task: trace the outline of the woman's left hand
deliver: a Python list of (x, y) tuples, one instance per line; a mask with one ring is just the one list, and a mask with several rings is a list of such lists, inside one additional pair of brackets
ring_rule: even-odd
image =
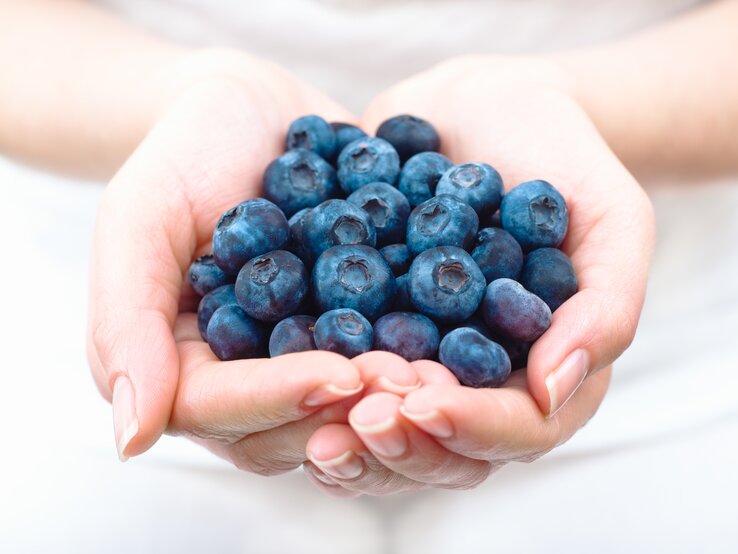
[[(496, 390), (460, 387), (448, 370), (432, 362), (416, 362), (413, 366), (432, 370), (434, 381), (405, 396), (383, 393), (365, 397), (350, 411), (348, 424), (334, 424), (318, 429), (307, 444), (307, 471), (324, 490), (340, 495), (387, 494), (425, 487), (468, 488), (479, 484), (493, 471), (510, 461), (532, 461), (569, 439), (597, 411), (608, 387), (612, 363), (633, 340), (642, 305), (655, 232), (653, 210), (646, 194), (605, 143), (583, 108), (575, 100), (566, 74), (556, 66), (542, 60), (483, 57), (452, 60), (400, 84), (376, 99), (364, 117), (365, 129), (372, 131), (384, 119), (402, 113), (417, 115), (435, 124), (442, 138), (442, 151), (456, 163), (475, 161), (488, 162), (501, 173), (508, 189), (526, 180), (547, 179), (562, 192), (569, 206), (570, 225), (562, 249), (571, 257), (579, 282), (579, 291), (554, 313), (552, 325), (530, 350), (528, 369), (514, 374), (506, 385)], [(340, 464), (350, 459), (353, 471)]]

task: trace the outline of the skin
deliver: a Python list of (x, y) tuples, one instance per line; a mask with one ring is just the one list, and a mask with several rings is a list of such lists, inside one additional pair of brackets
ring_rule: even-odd
[[(0, 149), (9, 155), (66, 172), (110, 179), (99, 210), (93, 245), (88, 352), (93, 375), (102, 395), (113, 403), (116, 438), (121, 458), (144, 453), (164, 432), (185, 435), (245, 470), (271, 475), (303, 465), (310, 480), (332, 495), (387, 494), (428, 487), (471, 488), (510, 460), (531, 461), (565, 441), (594, 415), (607, 389), (612, 363), (632, 340), (641, 309), (654, 236), (653, 209), (632, 173), (717, 173), (737, 170), (738, 74), (732, 53), (738, 51), (738, 1), (715, 2), (662, 26), (596, 49), (535, 58), (477, 56), (453, 59), (401, 83), (375, 99), (359, 124), (371, 133), (387, 117), (410, 112), (432, 121), (440, 131), (444, 153), (455, 162), (474, 160), (490, 163), (501, 173), (507, 188), (528, 179), (545, 177), (559, 188), (569, 202), (571, 223), (564, 249), (572, 259), (581, 289), (554, 314), (553, 325), (531, 350), (529, 367), (499, 390), (461, 388), (447, 369), (431, 361), (408, 363), (388, 353), (368, 353), (352, 360), (328, 353), (293, 354), (279, 359), (218, 362), (199, 337), (192, 309), (194, 298), (182, 279), (190, 262), (207, 251), (217, 216), (236, 203), (258, 193), (262, 170), (279, 154), (289, 121), (303, 114), (317, 113), (329, 120), (358, 121), (339, 105), (269, 62), (232, 50), (192, 50), (146, 35), (79, 1), (5, 0), (0, 8)], [(589, 377), (554, 416), (545, 378), (575, 350), (587, 352)], [(305, 397), (320, 390), (323, 404), (306, 406)], [(32, 50), (33, 64), (15, 53)]]

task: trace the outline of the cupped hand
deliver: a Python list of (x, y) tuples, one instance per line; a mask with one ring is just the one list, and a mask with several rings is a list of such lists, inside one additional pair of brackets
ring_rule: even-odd
[[(236, 62), (219, 63), (217, 71), (195, 82), (174, 96), (149, 133), (108, 185), (100, 205), (94, 235), (88, 339), (88, 355), (97, 387), (113, 405), (115, 439), (121, 459), (144, 453), (167, 429), (203, 440), (212, 449), (233, 459), (237, 465), (249, 466), (238, 457), (246, 450), (239, 440), (322, 413), (314, 421), (332, 422), (341, 412), (341, 401), (356, 396), (363, 386), (360, 371), (346, 359), (329, 353), (311, 353), (274, 359), (219, 362), (199, 337), (193, 314), (183, 313), (182, 306), (192, 307), (193, 298), (182, 280), (192, 259), (209, 250), (213, 229), (220, 215), (235, 204), (260, 194), (262, 173), (267, 164), (282, 152), (285, 131), (291, 120), (307, 113), (317, 113), (331, 120), (351, 121), (353, 117), (339, 106), (272, 65), (238, 56)], [(264, 463), (253, 462), (264, 474), (275, 470)], [(308, 433), (303, 442), (291, 447), (303, 455)]]
[[(309, 470), (318, 485), (335, 494), (386, 494), (426, 486), (462, 488), (478, 485), (492, 471), (511, 461), (532, 461), (568, 439), (593, 416), (605, 395), (611, 372), (610, 365), (632, 342), (642, 306), (654, 240), (654, 218), (651, 204), (641, 187), (611, 151), (575, 97), (566, 73), (554, 64), (542, 60), (519, 58), (473, 57), (449, 61), (400, 84), (377, 98), (365, 113), (364, 128), (372, 132), (382, 120), (404, 112), (432, 121), (441, 134), (443, 152), (454, 162), (487, 161), (501, 173), (507, 190), (524, 181), (544, 178), (561, 191), (569, 206), (570, 227), (562, 249), (571, 257), (579, 282), (579, 291), (554, 313), (551, 327), (531, 348), (527, 370), (515, 374), (501, 389), (472, 389), (453, 383), (429, 384), (403, 397), (386, 393), (362, 399), (350, 412), (349, 425), (332, 425), (318, 430), (308, 442)], [(364, 460), (361, 474), (347, 478), (335, 470), (335, 460), (355, 455)]]

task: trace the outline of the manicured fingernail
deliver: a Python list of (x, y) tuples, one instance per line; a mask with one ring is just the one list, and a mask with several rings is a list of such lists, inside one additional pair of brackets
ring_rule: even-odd
[(329, 460), (318, 460), (312, 454), (308, 454), (309, 458), (315, 466), (323, 472), (330, 476), (341, 479), (354, 479), (363, 473), (364, 469), (364, 462), (352, 451), (350, 450), (337, 457)]
[(128, 457), (125, 452), (131, 440), (135, 437), (139, 430), (139, 423), (136, 415), (135, 400), (135, 393), (130, 379), (126, 375), (121, 375), (116, 378), (113, 389), (113, 396), (112, 400), (114, 428), (116, 443), (119, 459), (123, 462), (128, 461)]
[(580, 349), (570, 354), (559, 367), (546, 377), (545, 384), (549, 392), (550, 404), (548, 418), (552, 417), (573, 395), (587, 376), (589, 369), (589, 355), (587, 351)]
[(352, 389), (344, 389), (332, 384), (326, 384), (321, 386), (307, 395), (303, 401), (303, 405), (310, 407), (320, 406), (332, 403), (344, 399), (360, 392), (363, 388), (363, 383)]
[(412, 385), (403, 385), (394, 382), (385, 376), (380, 376), (375, 382), (382, 390), (400, 395), (405, 395), (420, 388), (421, 384), (420, 381)]
[(395, 458), (404, 454), (407, 449), (407, 438), (404, 432), (399, 426), (394, 416), (384, 421), (373, 424), (360, 424), (355, 421), (350, 421), (351, 425), (356, 432), (360, 434), (362, 440), (368, 448), (380, 456), (391, 458)]
[(442, 413), (435, 409), (424, 413), (414, 413), (407, 410), (404, 405), (400, 405), (399, 411), (406, 417), (424, 431), (438, 438), (446, 439), (453, 436), (454, 431), (451, 423)]

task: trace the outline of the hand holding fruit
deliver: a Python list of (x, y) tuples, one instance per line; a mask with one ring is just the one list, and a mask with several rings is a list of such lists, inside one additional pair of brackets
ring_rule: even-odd
[[(430, 385), (405, 395), (379, 394), (364, 398), (350, 411), (349, 425), (333, 424), (318, 430), (307, 445), (312, 462), (307, 465), (317, 485), (336, 495), (385, 494), (431, 486), (466, 488), (481, 483), (488, 474), (510, 461), (532, 461), (568, 439), (594, 414), (606, 392), (612, 363), (632, 340), (641, 310), (654, 238), (653, 212), (645, 193), (608, 148), (582, 108), (572, 99), (566, 75), (553, 65), (536, 60), (483, 57), (454, 60), (404, 82), (379, 97), (366, 113), (365, 129), (372, 129), (396, 113), (413, 113), (435, 123), (442, 138), (442, 152), (458, 163), (471, 160), (488, 162), (499, 171), (508, 187), (534, 179), (547, 178), (565, 196), (569, 209), (569, 230), (562, 248), (569, 255), (579, 282), (579, 291), (562, 304), (556, 296), (538, 289), (555, 308), (551, 326), (531, 348), (526, 373), (515, 372), (501, 389), (477, 389), (448, 385)], [(563, 262), (554, 255), (543, 253), (547, 266), (560, 272)], [(542, 270), (530, 266), (520, 277), (537, 283)], [(353, 460), (354, 471), (348, 480), (336, 461)]]

